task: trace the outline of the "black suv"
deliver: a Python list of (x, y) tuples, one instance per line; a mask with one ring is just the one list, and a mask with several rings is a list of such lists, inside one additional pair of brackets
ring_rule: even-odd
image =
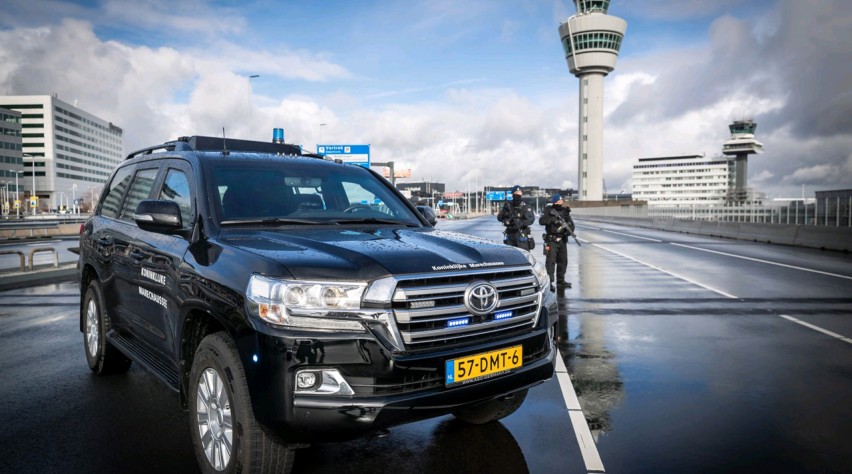
[(81, 329), (89, 366), (97, 375), (125, 372), (133, 360), (178, 392), (188, 413), (197, 462), (205, 472), (290, 471), (295, 449), (316, 442), (339, 441), (380, 433), (395, 425), (450, 413), (467, 422), (480, 424), (506, 417), (520, 407), (529, 388), (552, 378), (555, 360), (556, 303), (544, 267), (525, 251), (484, 239), (433, 229), (435, 217), (430, 208), (417, 209), (380, 175), (363, 167), (304, 153), (294, 145), (205, 137), (186, 137), (133, 153), (114, 171), (80, 237)]

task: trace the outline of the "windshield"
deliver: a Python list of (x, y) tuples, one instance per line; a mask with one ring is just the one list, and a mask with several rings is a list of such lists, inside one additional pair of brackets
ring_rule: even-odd
[(309, 225), (314, 224), (368, 223), (383, 223), (421, 226), (421, 222), (405, 204), (384, 184), (363, 168), (310, 162), (305, 159), (282, 158), (278, 160), (258, 161), (236, 160), (212, 163), (212, 179), (218, 206), (219, 222), (224, 225), (260, 223)]

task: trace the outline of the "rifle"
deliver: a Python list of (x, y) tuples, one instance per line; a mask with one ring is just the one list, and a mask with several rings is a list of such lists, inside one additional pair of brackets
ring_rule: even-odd
[(566, 222), (559, 212), (557, 212), (551, 208), (551, 216), (555, 217), (560, 226), (556, 229), (560, 233), (567, 231), (568, 234), (573, 237), (578, 246), (582, 246), (581, 245), (574, 232), (570, 225)]

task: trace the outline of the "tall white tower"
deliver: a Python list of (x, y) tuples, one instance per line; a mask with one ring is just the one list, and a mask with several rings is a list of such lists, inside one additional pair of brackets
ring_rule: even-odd
[(749, 199), (749, 190), (747, 186), (747, 160), (749, 154), (758, 154), (763, 152), (763, 144), (755, 139), (756, 123), (752, 119), (736, 120), (728, 126), (731, 134), (731, 138), (724, 142), (722, 152), (726, 155), (735, 157), (735, 184), (733, 192), (729, 199), (735, 202), (743, 202)]
[(580, 82), (579, 104), (578, 193), (580, 200), (603, 200), (602, 154), (603, 112), (603, 79), (614, 68), (627, 25), (625, 20), (606, 14), (611, 0), (573, 0), (578, 12), (559, 26), (559, 31), (570, 72), (579, 78)]

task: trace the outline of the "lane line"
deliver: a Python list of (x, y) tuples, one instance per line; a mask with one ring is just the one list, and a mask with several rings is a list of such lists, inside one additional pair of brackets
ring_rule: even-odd
[(711, 291), (731, 299), (738, 299), (738, 297), (720, 290), (701, 283), (652, 264), (639, 260), (635, 258), (611, 249), (605, 247), (599, 244), (591, 244), (594, 246), (628, 259), (641, 264), (670, 275)]
[(621, 235), (630, 237), (635, 238), (647, 240), (659, 243), (661, 243), (664, 241), (656, 239), (644, 237), (636, 235), (618, 232), (610, 230), (603, 229), (604, 232), (608, 232)]
[[(665, 273), (732, 299), (738, 299), (738, 297), (708, 286), (698, 282), (656, 266), (621, 253), (598, 244), (590, 244), (594, 246), (641, 264)], [(824, 274), (831, 276), (837, 276), (843, 278), (850, 278), (843, 275), (839, 275), (782, 264), (729, 254), (689, 246), (680, 244), (671, 244), (673, 245), (725, 255), (766, 263)], [(776, 315), (809, 328), (840, 339), (852, 343), (850, 339), (817, 326), (786, 315), (777, 314)]]
[(848, 343), (852, 344), (852, 339), (845, 337), (841, 335), (806, 322), (784, 314), (781, 314), (780, 317), (801, 325), (820, 332)]
[(603, 464), (583, 413), (565, 365), (562, 359), (561, 354), (557, 353), (557, 360), (555, 372), (567, 406), (572, 424), (587, 471), (592, 472), (605, 472)]
[(712, 250), (676, 243), (670, 243), (673, 245), (700, 251), (722, 255), (747, 260), (794, 269), (816, 273), (824, 275), (847, 279), (852, 280), (852, 276), (843, 275), (795, 266), (749, 257)]

